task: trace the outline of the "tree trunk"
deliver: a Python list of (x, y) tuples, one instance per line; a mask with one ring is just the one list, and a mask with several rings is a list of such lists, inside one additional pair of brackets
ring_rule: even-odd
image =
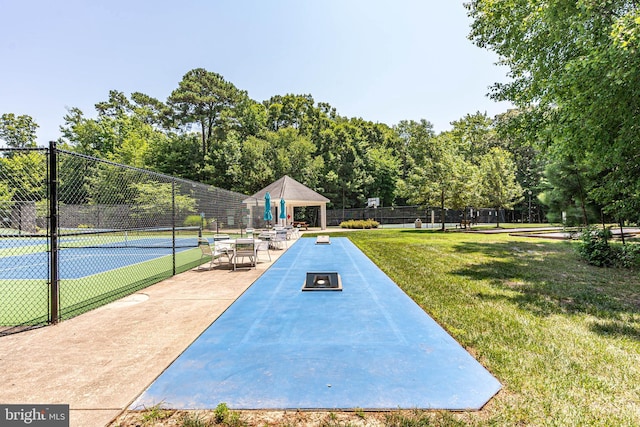
[(441, 191), (441, 215), (442, 225), (441, 230), (444, 231), (446, 230), (446, 223), (445, 204), (445, 192), (443, 188)]
[(580, 177), (577, 171), (575, 172), (578, 183), (580, 194), (581, 205), (583, 217), (584, 227), (588, 226), (588, 218), (585, 205), (584, 195), (583, 188)]
[(500, 224), (499, 226), (499, 208), (496, 208), (495, 213), (496, 211), (496, 228), (499, 228)]
[(202, 151), (203, 159), (207, 152), (206, 141), (207, 140), (205, 123), (203, 119), (200, 122), (201, 129), (201, 133)]

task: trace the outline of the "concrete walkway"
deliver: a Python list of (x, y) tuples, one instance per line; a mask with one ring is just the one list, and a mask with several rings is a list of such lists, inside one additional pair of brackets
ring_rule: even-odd
[(59, 324), (0, 338), (0, 404), (70, 404), (70, 426), (87, 427), (109, 425), (148, 386), (281, 255), (283, 250), (271, 251), (271, 262), (260, 262), (256, 269), (232, 271), (226, 266), (202, 271), (191, 270), (149, 287), (128, 297)]

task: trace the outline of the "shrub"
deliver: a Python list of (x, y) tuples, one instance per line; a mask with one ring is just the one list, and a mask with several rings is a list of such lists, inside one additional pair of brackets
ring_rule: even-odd
[(221, 423), (225, 421), (228, 417), (230, 412), (228, 407), (226, 403), (222, 402), (224, 403), (219, 403), (215, 409), (214, 414), (214, 419), (216, 423)]
[(620, 267), (629, 268), (640, 267), (640, 244), (634, 243), (629, 243), (620, 247), (618, 252), (617, 263)]
[(612, 236), (609, 229), (599, 230), (589, 227), (582, 232), (581, 237), (582, 241), (578, 248), (578, 252), (582, 258), (586, 260), (589, 264), (601, 267), (616, 267), (631, 268), (640, 266), (640, 245), (633, 243), (624, 245), (618, 244), (613, 244), (609, 242)]
[(380, 225), (377, 221), (370, 219), (366, 220), (353, 220), (343, 221), (340, 225), (341, 228), (354, 229), (367, 229), (376, 228)]
[(203, 222), (202, 216), (198, 215), (190, 215), (185, 218), (185, 219), (183, 223), (184, 226), (201, 226)]
[(598, 230), (588, 226), (581, 234), (581, 239), (582, 241), (578, 248), (578, 251), (582, 258), (586, 260), (589, 264), (601, 267), (607, 267), (615, 265), (615, 255), (614, 251), (609, 244), (608, 240), (611, 236), (610, 230), (606, 229), (602, 230)]

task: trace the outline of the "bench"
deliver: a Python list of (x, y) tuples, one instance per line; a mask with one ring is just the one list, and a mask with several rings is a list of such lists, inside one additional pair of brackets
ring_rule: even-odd
[(308, 228), (309, 224), (307, 222), (301, 221), (295, 221), (292, 223), (293, 227), (300, 228), (304, 227), (306, 231)]
[(459, 228), (464, 228), (466, 229), (468, 225), (470, 229), (472, 224), (473, 224), (473, 220), (468, 220), (462, 219), (464, 220), (460, 220), (459, 226), (461, 227)]

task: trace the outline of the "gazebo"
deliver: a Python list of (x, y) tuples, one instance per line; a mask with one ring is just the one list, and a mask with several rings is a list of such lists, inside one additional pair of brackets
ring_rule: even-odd
[[(285, 217), (292, 220), (295, 207), (320, 206), (320, 226), (322, 230), (326, 230), (326, 205), (330, 200), (288, 176), (286, 175), (269, 185), (243, 201), (248, 207), (250, 212), (249, 217), (253, 221), (253, 209), (257, 206), (261, 206), (264, 210), (265, 198), (265, 194), (269, 191), (271, 198), (271, 204), (278, 211), (281, 205), (281, 200), (284, 200), (285, 206)], [(276, 219), (280, 217), (280, 212), (273, 216)], [(250, 222), (249, 227), (254, 226)]]

